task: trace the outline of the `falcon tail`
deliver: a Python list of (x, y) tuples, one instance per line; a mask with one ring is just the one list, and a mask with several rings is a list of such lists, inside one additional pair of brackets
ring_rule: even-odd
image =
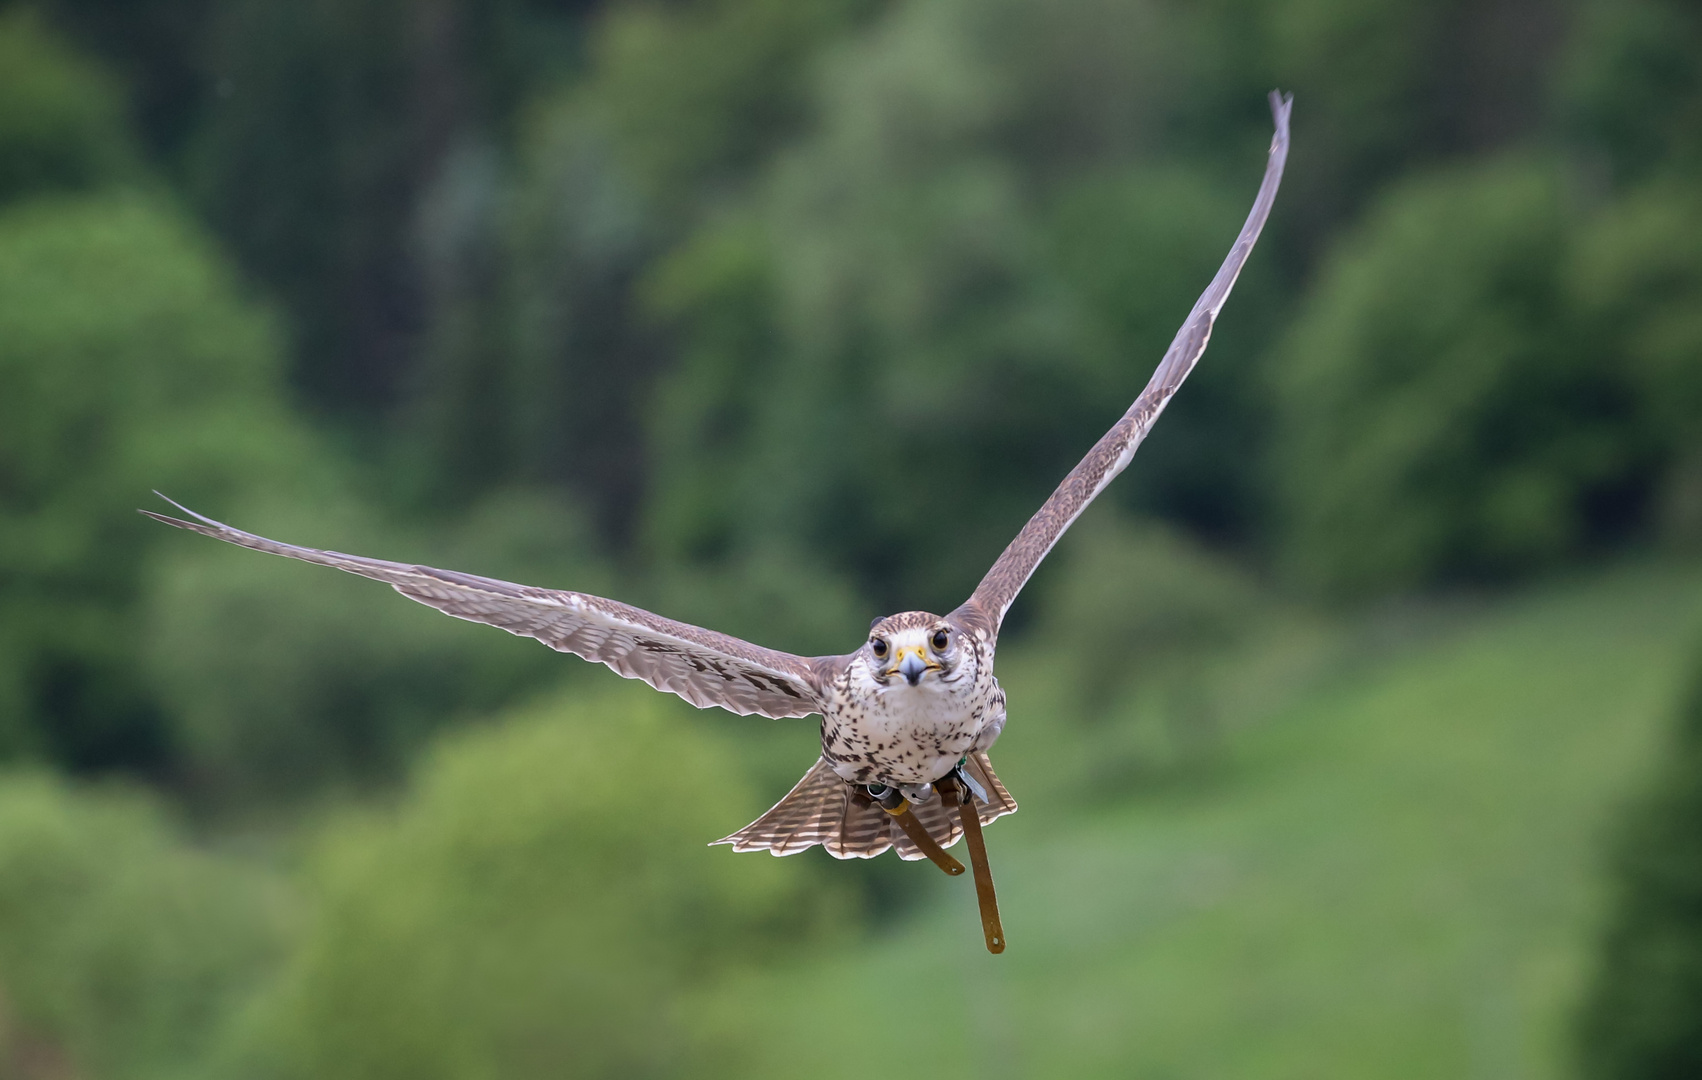
[[(916, 861), (927, 857), (905, 833), (894, 817), (832, 771), (826, 761), (820, 759), (781, 801), (750, 825), (712, 844), (727, 844), (740, 852), (766, 850), (776, 856), (793, 855), (819, 843), (837, 859), (872, 858), (894, 847), (902, 860)], [(979, 818), (984, 826), (1019, 807), (998, 779), (985, 752), (975, 752), (969, 755), (965, 768), (987, 793), (989, 802), (978, 804)], [(911, 806), (915, 815), (941, 847), (951, 847), (964, 833), (956, 810), (946, 808), (937, 796), (922, 804)]]

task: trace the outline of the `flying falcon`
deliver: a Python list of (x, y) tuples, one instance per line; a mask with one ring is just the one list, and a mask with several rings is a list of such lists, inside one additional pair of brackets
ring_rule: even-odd
[(253, 549), (338, 569), (387, 583), (403, 595), (461, 619), (492, 625), (598, 663), (700, 706), (777, 718), (821, 716), (821, 757), (788, 794), (758, 820), (715, 843), (783, 857), (820, 843), (835, 858), (871, 858), (893, 847), (904, 860), (930, 859), (955, 876), (964, 868), (942, 850), (968, 834), (988, 949), (1004, 951), (980, 827), (1018, 808), (994, 772), (987, 754), (1006, 724), (1006, 698), (994, 675), (998, 634), (1005, 614), (1034, 570), (1087, 505), (1120, 473), (1206, 348), (1214, 324), (1266, 221), (1281, 179), (1288, 149), (1291, 97), (1271, 93), (1275, 130), (1257, 198), (1227, 258), (1195, 305), (1139, 398), (1066, 478), (1008, 546), (965, 602), (949, 614), (905, 612), (877, 619), (859, 649), (844, 655), (806, 658), (770, 649), (597, 596), (520, 585), (463, 573), (294, 546), (238, 530), (178, 506), (193, 522), (142, 511), (161, 522)]

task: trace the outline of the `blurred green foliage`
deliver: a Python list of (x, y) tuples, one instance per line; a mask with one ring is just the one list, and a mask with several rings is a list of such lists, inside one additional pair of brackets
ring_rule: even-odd
[(1287, 562), (1299, 580), (1326, 590), (1357, 595), (1447, 582), (1495, 580), (1540, 571), (1648, 531), (1664, 516), (1674, 531), (1694, 530), (1686, 510), (1698, 421), (1702, 421), (1696, 304), (1702, 271), (1694, 200), (1664, 187), (1643, 190), (1591, 215), (1578, 208), (1551, 164), (1505, 162), (1418, 180), (1396, 191), (1332, 254), (1271, 369), (1282, 396), (1281, 443), (1273, 463), (1287, 517)]
[(592, 505), (604, 535), (630, 540), (645, 494), (650, 379), (666, 354), (642, 297), (649, 264), (692, 227), (705, 210), (738, 195), (761, 158), (798, 125), (805, 98), (804, 60), (866, 4), (740, 3), (667, 10), (638, 6), (613, 10), (591, 32), (592, 69), (583, 80), (542, 93), (519, 114), (517, 145), (509, 156), (488, 148), (453, 155), (429, 195), (436, 212), (426, 228), (424, 250), (431, 302), (423, 368), (408, 415), (409, 446), (425, 465), (418, 486), (438, 497), (466, 499), (480, 487), (509, 477), (567, 485)]
[[(439, 519), (508, 484), (560, 486), (587, 505), (597, 540), (643, 577), (813, 556), (878, 607), (949, 607), (1080, 450), (1135, 391), (1235, 227), (1266, 130), (1256, 91), (1274, 81), (1309, 100), (1285, 206), (1194, 384), (1117, 498), (1340, 596), (1385, 593), (1557, 564), (1685, 518), (1696, 467), (1675, 436), (1620, 437), (1651, 424), (1648, 391), (1622, 361), (1614, 330), (1647, 319), (1646, 298), (1589, 277), (1594, 246), (1632, 185), (1686, 169), (1689, 17), (1676, 3), (1479, 6), (1228, 1), (1187, 9), (1136, 0), (782, 4), (761, 0), (616, 7), (586, 15), (532, 3), (281, 5), (254, 0), (209, 19), (201, 104), (177, 159), (213, 223), (290, 311), (293, 384), (373, 463), (400, 506)], [(1384, 274), (1384, 302), (1427, 280), (1448, 283), (1429, 333), (1402, 346), (1414, 357), (1485, 319), (1526, 337), (1525, 359), (1471, 360), (1486, 338), (1460, 345), (1461, 364), (1500, 374), (1441, 393), (1443, 363), (1399, 398), (1408, 449), (1382, 447), (1353, 416), (1317, 425), (1307, 400), (1342, 362), (1309, 355), (1327, 336), (1350, 349), (1381, 318), (1359, 273)], [(1498, 273), (1552, 278), (1522, 283), (1452, 273), (1476, 251), (1418, 225), (1482, 173), (1475, 223), (1512, 241)], [(1367, 502), (1459, 477), (1473, 490), (1388, 517)], [(1377, 527), (1340, 563), (1313, 539), (1353, 512)], [(1271, 480), (1271, 449), (1283, 463), (1328, 458), (1360, 479)], [(1515, 421), (1544, 333), (1567, 355)], [(1454, 428), (1501, 431), (1453, 439), (1431, 477), (1395, 481)], [(1668, 430), (1695, 418), (1658, 390)], [(1629, 118), (1647, 124), (1631, 150), (1613, 141)], [(1596, 161), (1611, 161), (1607, 188), (1582, 184)], [(59, 21), (99, 44), (87, 18)], [(1511, 146), (1524, 164), (1483, 164)], [(946, 536), (957, 559), (932, 560)], [(1269, 408), (1274, 383), (1291, 407)]]
[(1694, 550), (1702, 538), (1702, 350), (1702, 218), (1702, 201), (1694, 187), (1674, 177), (1647, 184), (1609, 207), (1583, 230), (1572, 266), (1572, 295), (1591, 323), (1600, 346), (1634, 391), (1634, 414), (1647, 446), (1658, 450), (1664, 466), (1655, 472), (1654, 525), (1673, 543)]
[(357, 434), (378, 410), (395, 405), (408, 389), (426, 318), (416, 209), (454, 154), (495, 135), (518, 104), (521, 69), (571, 66), (573, 34), (552, 5), (505, 0), (493, 3), (414, 3), (407, 0), (313, 0), (285, 3), (249, 2), (210, 5), (191, 48), (201, 84), (191, 123), (176, 157), (195, 201), (255, 277), (273, 289), (290, 308), (297, 347), (291, 382), (319, 412), (343, 418)]
[(1702, 679), (1693, 678), (1689, 696), (1678, 712), (1657, 778), (1621, 828), (1615, 851), (1616, 904), (1604, 935), (1603, 959), (1584, 1009), (1580, 1031), (1586, 1077), (1603, 1080), (1675, 1080), (1702, 1072)]
[(0, 1004), (0, 1073), (10, 1077), (93, 1076), (138, 1080), (192, 1075), (217, 1031), (239, 1013), (289, 939), (289, 906), (274, 877), (239, 860), (190, 853), (153, 800), (136, 792), (81, 792), (45, 775), (10, 772), (0, 779), (0, 963), (4, 989)]
[(1620, 182), (1642, 182), (1671, 172), (1694, 179), (1702, 162), (1702, 75), (1696, 59), (1702, 46), (1702, 12), (1681, 0), (1583, 0), (1577, 7), (1570, 44), (1559, 73), (1560, 100), (1572, 135), (1594, 163)]
[[(1239, 566), (1205, 552), (1170, 527), (1128, 519), (1105, 508), (1084, 515), (1060, 546), (1065, 569), (1037, 579), (1044, 609), (1025, 636), (1012, 665), (1001, 658), (1001, 672), (1013, 669), (1051, 719), (1059, 746), (1048, 757), (1052, 774), (1043, 777), (1045, 799), (1099, 799), (1192, 777), (1216, 759), (1230, 716), (1257, 713), (1237, 697), (1236, 670), (1257, 661), (1250, 650), (1271, 643), (1280, 633), (1297, 639), (1306, 633), (1302, 624)], [(1297, 653), (1285, 662), (1304, 668), (1308, 657)], [(1329, 641), (1313, 640), (1305, 648), (1330, 649)]]
[(744, 823), (757, 801), (744, 789), (733, 747), (703, 728), (707, 716), (630, 684), (545, 699), (511, 716), (498, 728), (462, 736), (439, 747), (421, 766), (410, 796), (394, 809), (340, 822), (328, 831), (313, 863), (314, 918), (266, 1013), (254, 1023), (240, 1075), (385, 1078), (489, 1076), (636, 1075), (712, 1071), (713, 1041), (701, 1045), (677, 1015), (679, 996), (775, 950), (804, 948), (847, 914), (799, 860), (749, 859), (704, 844)]
[(1290, 558), (1303, 580), (1359, 593), (1449, 579), (1482, 578), (1550, 566), (1635, 517), (1651, 471), (1649, 438), (1627, 370), (1609, 363), (1566, 289), (1566, 265), (1572, 256), (1568, 207), (1552, 169), (1511, 163), (1421, 180), (1395, 191), (1329, 262), (1273, 368), (1283, 395), (1284, 452), (1274, 462), (1290, 517)]
[[(1544, 137), (1584, 161), (1609, 149), (1566, 118), (1623, 108), (1616, 88), (1579, 73), (1677, 9), (1563, 11), (1537, 5), (1499, 16), (1462, 5), (1231, 4), (1185, 11), (1156, 5), (926, 2), (801, 15), (760, 3), (618, 10), (596, 24), (585, 77), (532, 112), (507, 181), (498, 155), (464, 171), (460, 242), (435, 245), (461, 288), (447, 299), (421, 409), (432, 467), (458, 498), (507, 474), (563, 481), (594, 502), (602, 535), (658, 564), (704, 570), (762, 549), (814, 551), (882, 607), (950, 607), (1085, 444), (1133, 394), (1147, 370), (1131, 358), (1158, 355), (1241, 215), (1251, 152), (1263, 141), (1254, 80), (1293, 86), (1311, 105), (1286, 205), (1203, 367), (1117, 499), (1272, 561), (1323, 594), (1364, 595), (1497, 578), (1578, 558), (1683, 517), (1692, 468), (1677, 436), (1651, 433), (1650, 390), (1626, 364), (1615, 327), (1648, 318), (1650, 301), (1590, 275), (1619, 195), (1578, 194), (1570, 160), (1528, 152), (1500, 164), (1459, 162)], [(1385, 381), (1400, 364), (1356, 336), (1418, 320), (1427, 329), (1396, 344), (1421, 371), (1386, 407), (1401, 412), (1406, 449), (1379, 446), (1343, 357), (1358, 349), (1362, 378)], [(1676, 108), (1640, 177), (1682, 160), (1684, 110)], [(1458, 364), (1479, 374), (1454, 387), (1455, 368), (1420, 361), (1457, 334)], [(1657, 389), (1673, 419), (1687, 428), (1697, 411)], [(1291, 307), (1301, 312), (1284, 351), (1269, 350)], [(1300, 480), (1296, 461), (1357, 473)], [(1447, 287), (1431, 301), (1398, 298), (1433, 282)], [(1493, 248), (1497, 266), (1454, 271)], [(1290, 405), (1274, 416), (1267, 400), (1274, 382)], [(945, 535), (958, 559), (931, 559)], [(1447, 494), (1408, 500), (1416, 483)], [(1340, 430), (1316, 410), (1341, 407)], [(1398, 480), (1420, 460), (1432, 475)], [(1313, 355), (1331, 336), (1338, 359)]]
[(94, 189), (135, 174), (136, 166), (118, 90), (107, 76), (62, 45), (27, 8), (0, 13), (0, 203), (38, 192)]
[(235, 288), (227, 268), (199, 230), (179, 212), (136, 194), (78, 198), (57, 197), (15, 204), (0, 214), (0, 609), (0, 710), (5, 754), (42, 754), (75, 766), (162, 765), (170, 761), (163, 724), (138, 672), (138, 602), (147, 550), (162, 538), (157, 528), (129, 511), (153, 488), (165, 488), (187, 499), (225, 501), (244, 491), (278, 488), (328, 467), (279, 394), (280, 356), (273, 321)]
[(804, 6), (777, 0), (713, 0), (707, 3), (671, 8), (639, 5), (611, 7), (599, 21), (591, 41), (588, 81), (577, 90), (575, 106), (610, 142), (612, 152), (640, 198), (654, 206), (666, 220), (734, 195), (775, 148), (802, 132), (810, 115), (810, 63), (822, 48), (885, 6), (878, 0), (833, 0)]
[[(737, 532), (784, 537), (845, 567), (881, 606), (950, 609), (1044, 493), (1145, 378), (1124, 363), (1131, 350), (1159, 355), (1196, 289), (1176, 261), (1206, 277), (1235, 226), (1241, 199), (1195, 183), (1161, 212), (1146, 211), (1153, 198), (1177, 195), (1174, 181), (1121, 167), (1163, 121), (1146, 89), (1164, 78), (1174, 58), (1152, 53), (1159, 13), (1090, 4), (1052, 5), (1043, 16), (1023, 5), (927, 4), (900, 8), (823, 69), (817, 128), (771, 166), (744, 211), (717, 219), (663, 262), (653, 281), (657, 305), (686, 344), (682, 362), (660, 380), (651, 540), (662, 552), (712, 553), (740, 547)], [(1195, 450), (1212, 438), (1191, 428), (1205, 415), (1210, 432), (1238, 431), (1235, 334), (1229, 334), (1223, 363), (1200, 380), (1216, 409), (1178, 407), (1180, 440)], [(1237, 482), (1219, 468), (1226, 456), (1208, 451), (1193, 476), (1171, 472), (1170, 508), (1187, 511)], [(1151, 260), (1133, 271), (1122, 244)], [(1222, 496), (1216, 517), (1237, 522)]]

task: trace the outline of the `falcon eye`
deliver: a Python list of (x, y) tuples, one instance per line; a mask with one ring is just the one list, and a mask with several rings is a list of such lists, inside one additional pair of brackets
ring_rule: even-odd
[(941, 629), (935, 632), (932, 638), (932, 647), (937, 652), (944, 652), (947, 648), (949, 644), (949, 636), (947, 630)]
[(871, 641), (872, 651), (876, 658), (883, 658), (887, 655), (888, 647), (887, 642), (881, 638), (876, 638)]

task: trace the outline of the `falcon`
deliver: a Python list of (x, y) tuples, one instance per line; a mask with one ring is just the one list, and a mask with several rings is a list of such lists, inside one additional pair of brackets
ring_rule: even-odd
[(1007, 700), (994, 674), (1001, 621), (1034, 570), (1084, 509), (1123, 469), (1207, 346), (1214, 324), (1268, 217), (1287, 158), (1291, 97), (1272, 92), (1270, 100), (1275, 126), (1265, 172), (1253, 206), (1227, 258), (1190, 312), (1139, 398), (1069, 474), (1012, 541), (963, 604), (944, 616), (914, 610), (876, 619), (859, 649), (843, 655), (808, 658), (781, 652), (597, 596), (528, 586), (458, 572), (290, 545), (236, 529), (171, 503), (193, 521), (142, 511), (158, 521), (245, 547), (384, 581), (404, 596), (456, 617), (490, 625), (598, 663), (697, 705), (776, 718), (820, 716), (821, 756), (789, 793), (757, 820), (719, 841), (737, 851), (792, 855), (818, 844), (837, 859), (871, 858), (893, 848), (905, 860), (929, 859), (954, 876), (965, 868), (943, 850), (967, 835), (988, 949), (1001, 953), (1005, 947), (981, 827), (1018, 809), (987, 756), (1007, 722)]

